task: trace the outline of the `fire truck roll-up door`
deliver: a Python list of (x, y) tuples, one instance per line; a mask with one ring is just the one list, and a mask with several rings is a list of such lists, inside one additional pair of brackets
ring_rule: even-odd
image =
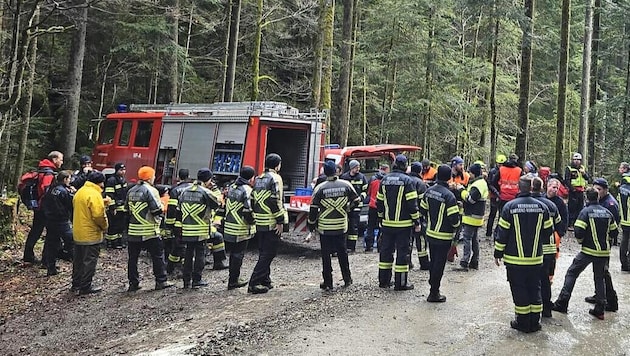
[(305, 187), (306, 183), (306, 176), (309, 163), (309, 154), (308, 156), (310, 126), (305, 125), (290, 127), (275, 126), (270, 123), (267, 128), (267, 141), (266, 154), (273, 153), (279, 154), (282, 158), (282, 164), (280, 174), (283, 178), (284, 188), (289, 191), (293, 191), (297, 188)]
[(215, 140), (217, 123), (199, 122), (186, 122), (183, 126), (183, 132), (181, 141), (177, 155), (177, 169), (184, 168), (189, 169), (191, 177), (196, 177), (196, 172), (201, 168), (208, 168), (212, 158), (211, 156)]

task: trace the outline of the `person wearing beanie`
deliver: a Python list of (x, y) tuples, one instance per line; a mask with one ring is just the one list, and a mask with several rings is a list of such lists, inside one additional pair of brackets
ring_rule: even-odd
[[(593, 272), (595, 288), (595, 296), (586, 298), (587, 302), (596, 304), (588, 313), (601, 320), (605, 319), (605, 311), (616, 311), (618, 306), (616, 301), (617, 296), (609, 282), (613, 282), (607, 277), (610, 252), (610, 246), (609, 242), (618, 232), (618, 227), (612, 214), (598, 202), (601, 194), (596, 187), (588, 187), (585, 192), (587, 200), (587, 205), (579, 214), (575, 222), (575, 236), (583, 247), (574, 259), (566, 274), (562, 289), (553, 306), (553, 310), (563, 313), (567, 313), (569, 301), (577, 279), (589, 264), (593, 264)], [(615, 294), (609, 295), (609, 290)], [(616, 300), (611, 300), (612, 296)]]
[(518, 164), (518, 156), (511, 154), (510, 159), (504, 162), (499, 168), (497, 173), (492, 178), (490, 184), (497, 190), (499, 199), (497, 210), (501, 212), (506, 203), (516, 198), (516, 197), (519, 192), (518, 184), (520, 177), (524, 174), (521, 168)]
[(564, 185), (569, 188), (568, 201), (568, 210), (569, 216), (568, 227), (569, 231), (573, 230), (573, 223), (584, 205), (584, 194), (587, 184), (591, 182), (591, 178), (582, 162), (582, 155), (576, 151), (572, 156), (572, 162), (565, 168), (564, 175)]
[[(413, 184), (412, 178), (405, 174), (407, 166), (407, 157), (401, 154), (396, 157), (393, 170), (381, 180), (381, 186), (377, 195), (377, 213), (381, 221), (382, 245), (379, 245), (379, 287), (388, 289), (391, 285), (392, 266), (394, 270), (394, 289), (398, 291), (410, 290), (414, 288), (413, 284), (409, 283), (408, 277), (409, 269), (409, 242), (412, 231), (420, 232), (421, 228), (420, 215), (418, 209), (418, 194)], [(394, 264), (394, 251), (397, 255)]]
[(333, 290), (333, 281), (331, 255), (336, 252), (345, 287), (351, 285), (352, 281), (346, 246), (346, 239), (345, 234), (348, 230), (348, 210), (352, 210), (359, 203), (360, 198), (350, 182), (338, 179), (334, 163), (330, 161), (324, 164), (324, 172), (327, 176), (327, 180), (315, 187), (312, 197), (307, 224), (311, 232), (317, 230), (320, 236), (323, 282), (319, 285), (322, 290), (329, 291)]
[(103, 233), (109, 228), (105, 208), (105, 203), (102, 195), (105, 177), (102, 173), (94, 170), (88, 174), (86, 183), (77, 191), (72, 200), (72, 227), (74, 248), (71, 291), (80, 295), (99, 293), (102, 289), (92, 284), (100, 251), (100, 245), (103, 240)]
[[(617, 201), (609, 192), (609, 186), (607, 180), (604, 178), (596, 178), (593, 182), (593, 187), (598, 195), (598, 204), (609, 211), (613, 217), (614, 222), (619, 226), (621, 222), (621, 219), (619, 205)], [(611, 275), (609, 271), (609, 256), (606, 260), (604, 271), (604, 280), (606, 295), (606, 302), (605, 307), (606, 311), (617, 311), (618, 307), (618, 299), (617, 294), (613, 286)], [(611, 245), (614, 246), (618, 245), (618, 232), (616, 231), (610, 233), (610, 237)], [(584, 300), (595, 305), (597, 300), (595, 295), (590, 297), (586, 297)]]
[(209, 284), (201, 278), (205, 265), (205, 259), (206, 245), (210, 238), (211, 226), (213, 222), (213, 210), (218, 209), (221, 205), (217, 197), (209, 188), (213, 186), (212, 179), (213, 175), (209, 168), (200, 168), (197, 173), (197, 179), (189, 186), (182, 190), (178, 198), (178, 215), (176, 225), (181, 225), (181, 231), (182, 241), (185, 245), (185, 251), (182, 276), (184, 289), (205, 287)]
[(252, 193), (253, 209), (256, 226), (256, 235), (259, 245), (259, 257), (249, 280), (248, 292), (255, 294), (267, 293), (273, 287), (270, 276), (270, 266), (277, 253), (278, 246), (284, 226), (288, 226), (288, 215), (283, 203), (283, 179), (278, 173), (281, 167), (281, 159), (278, 154), (272, 153), (265, 158), (265, 171), (255, 179)]
[(495, 163), (492, 167), (488, 173), (486, 180), (488, 184), (489, 192), (490, 210), (487, 222), (485, 236), (487, 237), (491, 237), (493, 232), (494, 224), (498, 212), (499, 202), (499, 196), (500, 194), (498, 186), (495, 185), (497, 181), (497, 177), (499, 170), (500, 165), (507, 161), (507, 157), (502, 154), (498, 154), (495, 159)]
[(372, 176), (368, 182), (367, 199), (369, 200), (368, 205), (368, 213), (367, 230), (365, 236), (365, 252), (368, 253), (372, 252), (375, 244), (375, 231), (378, 227), (378, 221), (376, 199), (382, 178), (390, 172), (390, 165), (384, 162), (380, 164), (378, 172)]
[(422, 170), (421, 177), (427, 186), (431, 186), (435, 183), (436, 179), (437, 169), (433, 167), (429, 159), (423, 159), (421, 163), (422, 165)]
[(127, 216), (127, 212), (125, 209), (125, 202), (128, 186), (125, 179), (126, 167), (123, 163), (116, 163), (114, 168), (116, 172), (106, 180), (104, 195), (110, 198), (112, 203), (108, 207), (107, 212), (108, 216), (109, 226), (108, 230), (105, 236), (106, 248), (124, 249), (123, 232), (126, 228)]
[(134, 292), (140, 289), (140, 278), (138, 270), (138, 260), (141, 250), (147, 250), (151, 257), (156, 290), (173, 287), (167, 280), (162, 240), (160, 232), (160, 227), (163, 216), (163, 207), (158, 190), (153, 185), (155, 178), (155, 169), (144, 165), (138, 171), (139, 182), (128, 190), (125, 207), (129, 214), (127, 233), (128, 241), (128, 268), (129, 292)]
[(526, 161), (523, 169), (524, 174), (530, 174), (536, 176), (538, 176), (538, 168), (536, 164), (532, 161)]
[(81, 167), (73, 173), (70, 184), (77, 190), (83, 186), (87, 180), (87, 175), (93, 170), (92, 165), (92, 161), (90, 156), (85, 155), (81, 156), (79, 162)]
[(461, 233), (463, 244), (463, 254), (460, 263), (460, 270), (465, 271), (469, 269), (478, 269), (479, 261), (479, 246), (477, 234), (479, 227), (483, 225), (483, 219), (485, 212), (489, 191), (487, 183), (483, 177), (482, 165), (475, 163), (468, 168), (472, 178), (467, 188), (459, 188), (458, 194), (463, 204), (462, 228)]
[(252, 204), (251, 199), (252, 188), (255, 172), (254, 168), (250, 166), (243, 166), (236, 181), (229, 186), (226, 197), (226, 202), (217, 212), (218, 215), (222, 216), (224, 224), (223, 237), (230, 251), (229, 264), (229, 274), (227, 288), (229, 290), (246, 286), (249, 281), (240, 278), (241, 267), (247, 246), (255, 231), (255, 222), (251, 208)]
[[(429, 270), (429, 260), (426, 237), (420, 232), (412, 231), (410, 238), (410, 242), (409, 257), (408, 257), (410, 269), (413, 269), (413, 264), (411, 259), (411, 255), (414, 241), (415, 241), (421, 270)], [(414, 188), (418, 194), (418, 205), (419, 205), (423, 196), (427, 189), (427, 186), (422, 179), (420, 175), (422, 173), (423, 167), (422, 162), (412, 162), (409, 175), (412, 181)]]
[(169, 191), (169, 198), (166, 215), (165, 222), (166, 229), (171, 231), (170, 238), (164, 239), (164, 250), (166, 261), (166, 270), (169, 275), (173, 274), (176, 268), (181, 267), (183, 260), (185, 251), (182, 243), (181, 228), (181, 223), (177, 224), (178, 204), (178, 199), (182, 192), (193, 183), (189, 176), (189, 170), (185, 168), (181, 168), (178, 172), (178, 183), (172, 186)]
[(468, 185), (470, 179), (470, 175), (464, 170), (464, 161), (460, 156), (456, 156), (452, 158), (451, 163), (452, 175), (448, 183), (453, 187), (460, 185), (464, 187)]
[(429, 280), (430, 288), (430, 292), (427, 298), (427, 302), (446, 302), (446, 297), (440, 293), (440, 289), (441, 281), (451, 245), (457, 242), (457, 238), (454, 233), (460, 225), (460, 216), (456, 198), (452, 191), (449, 188), (448, 181), (451, 177), (451, 167), (447, 165), (440, 165), (437, 170), (437, 180), (436, 184), (428, 188), (423, 197), (420, 206), (420, 213), (427, 223), (425, 234), (426, 234), (428, 242), (430, 259), (430, 275)]
[(360, 172), (360, 163), (356, 160), (351, 160), (348, 165), (349, 170), (341, 175), (340, 179), (350, 182), (359, 196), (361, 201), (359, 203), (349, 214), (348, 230), (347, 235), (347, 248), (350, 253), (354, 253), (356, 250), (356, 244), (358, 240), (358, 236), (363, 235), (360, 220), (360, 214), (363, 204), (367, 197), (368, 181), (364, 174)]
[(543, 309), (540, 288), (540, 277), (543, 260), (543, 251), (544, 237), (550, 236), (553, 231), (553, 224), (546, 204), (531, 196), (532, 177), (526, 175), (519, 178), (519, 193), (516, 198), (506, 203), (505, 208), (501, 211), (494, 251), (495, 264), (500, 267), (500, 261), (503, 260), (515, 308), (516, 319), (510, 322), (510, 326), (515, 329), (526, 333), (539, 331), (541, 327), (540, 322), (540, 315)]
[(43, 255), (43, 260), (47, 263), (44, 265), (47, 269), (47, 276), (58, 275), (56, 264), (57, 257), (72, 261), (73, 243), (71, 220), (72, 218), (72, 207), (73, 191), (70, 185), (71, 175), (69, 171), (60, 171), (54, 182), (42, 199), (42, 209), (46, 218), (46, 226), (47, 234), (44, 242)]

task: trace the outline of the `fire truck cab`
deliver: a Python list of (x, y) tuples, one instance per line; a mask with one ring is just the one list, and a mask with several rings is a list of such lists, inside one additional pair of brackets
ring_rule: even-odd
[(94, 167), (100, 170), (113, 167), (117, 162), (125, 162), (128, 172), (127, 179), (134, 178), (138, 169), (145, 164), (156, 168), (156, 184), (175, 184), (179, 168), (188, 168), (193, 179), (198, 169), (205, 167), (212, 169), (217, 184), (222, 185), (237, 178), (242, 165), (251, 165), (259, 175), (264, 170), (264, 158), (269, 153), (278, 153), (283, 159), (280, 174), (283, 178), (286, 193), (306, 186), (321, 164), (323, 153), (325, 113), (319, 112), (300, 113), (297, 109), (280, 102), (238, 102), (233, 103), (157, 105), (131, 105), (130, 111), (110, 114), (100, 123), (98, 140), (93, 153)]
[(358, 160), (361, 165), (361, 170), (365, 175), (369, 176), (377, 172), (381, 163), (386, 163), (390, 165), (394, 162), (396, 155), (403, 153), (408, 154), (420, 150), (421, 147), (409, 145), (389, 144), (383, 144), (360, 146), (349, 146), (342, 148), (339, 145), (334, 144), (325, 146), (325, 160), (331, 160), (342, 167), (343, 172), (348, 170), (348, 165), (351, 160)]

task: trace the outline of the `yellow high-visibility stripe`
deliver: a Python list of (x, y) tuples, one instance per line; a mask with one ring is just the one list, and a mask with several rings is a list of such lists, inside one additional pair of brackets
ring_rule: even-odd
[(521, 257), (525, 257), (524, 254), (523, 243), (521, 235), (521, 230), (519, 216), (515, 214), (513, 217), (514, 220), (516, 244), (518, 256)]
[(543, 256), (542, 255), (533, 257), (523, 257), (507, 255), (504, 255), (503, 258), (504, 262), (509, 264), (518, 265), (522, 265), (529, 266), (542, 264), (543, 260)]
[(394, 267), (394, 271), (398, 273), (410, 272), (409, 271), (409, 265), (395, 265)]
[(516, 314), (525, 315), (530, 313), (530, 305), (526, 305), (528, 306), (515, 306), (515, 312)]
[(391, 270), (393, 266), (393, 262), (379, 262), (379, 269)]

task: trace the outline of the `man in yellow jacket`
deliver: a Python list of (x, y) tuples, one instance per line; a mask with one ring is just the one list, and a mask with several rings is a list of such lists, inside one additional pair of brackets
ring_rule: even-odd
[(79, 295), (91, 294), (100, 292), (102, 288), (92, 286), (92, 281), (95, 271), (104, 234), (108, 227), (108, 223), (105, 210), (105, 204), (102, 195), (105, 180), (105, 176), (101, 172), (93, 171), (88, 175), (86, 184), (78, 190), (73, 199), (73, 238), (75, 246), (74, 252), (71, 290)]

